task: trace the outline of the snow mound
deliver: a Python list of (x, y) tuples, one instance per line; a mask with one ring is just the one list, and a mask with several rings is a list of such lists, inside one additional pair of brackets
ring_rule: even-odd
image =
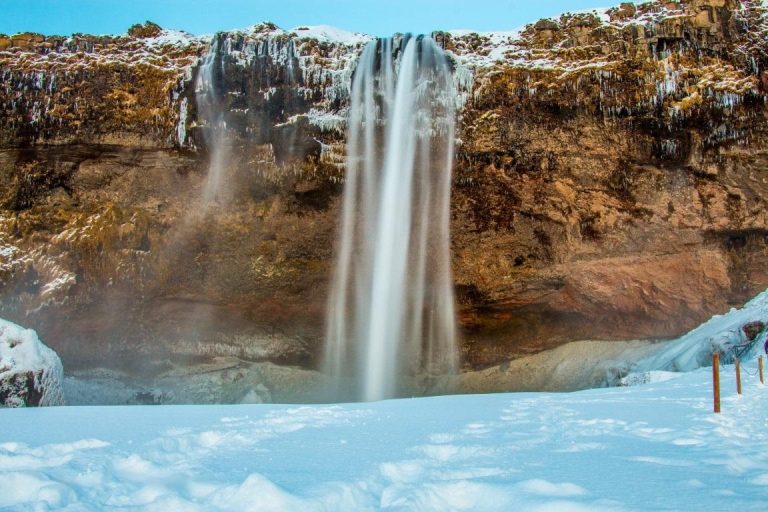
[(173, 30), (167, 30), (163, 29), (157, 36), (142, 39), (145, 45), (152, 47), (161, 47), (166, 46), (185, 47), (200, 44), (203, 39), (183, 31)]
[(19, 407), (35, 405), (46, 406), (64, 404), (62, 388), (63, 370), (61, 360), (55, 352), (41, 342), (34, 330), (23, 328), (13, 323), (0, 319), (0, 407)]
[(682, 374), (678, 372), (660, 371), (649, 371), (647, 372), (633, 372), (620, 379), (619, 386), (625, 387), (628, 386), (635, 386), (639, 385), (664, 382), (680, 377)]
[(766, 339), (767, 329), (762, 329), (751, 344), (743, 327), (757, 323), (768, 324), (768, 289), (749, 301), (740, 309), (733, 308), (726, 314), (714, 316), (708, 321), (681, 337), (667, 344), (664, 349), (638, 363), (634, 369), (638, 372), (657, 370), (674, 371), (691, 371), (699, 367), (711, 365), (711, 354), (716, 351), (722, 354), (721, 362), (732, 361), (733, 357), (740, 355), (742, 360), (754, 359), (761, 352)]

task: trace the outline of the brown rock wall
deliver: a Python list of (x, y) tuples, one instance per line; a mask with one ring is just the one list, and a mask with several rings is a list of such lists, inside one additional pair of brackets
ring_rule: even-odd
[[(61, 354), (67, 368), (110, 363), (152, 372), (164, 357), (236, 356), (314, 366), (319, 353), (343, 173), (343, 127), (332, 124), (343, 117), (345, 60), (357, 50), (280, 33), (259, 46), (276, 28), (264, 25), (259, 33), (222, 35), (221, 78), (232, 157), (226, 168), (227, 185), (212, 207), (200, 203), (210, 157), (201, 133), (208, 129), (194, 109), (194, 65), (207, 43), (152, 48), (133, 38), (0, 38), (0, 104), (6, 113), (0, 124), (0, 316), (34, 327)], [(461, 69), (467, 61), (475, 74), (461, 118), (452, 206), (453, 261), (466, 365), (479, 368), (578, 339), (608, 340), (673, 337), (768, 287), (768, 216), (768, 142), (765, 114), (765, 12), (756, 2), (710, 1), (624, 5), (608, 13), (609, 23), (593, 15), (567, 15), (533, 25), (493, 64), (473, 64), (491, 55), (489, 36), (436, 34)], [(189, 103), (188, 140), (179, 141), (180, 101)]]

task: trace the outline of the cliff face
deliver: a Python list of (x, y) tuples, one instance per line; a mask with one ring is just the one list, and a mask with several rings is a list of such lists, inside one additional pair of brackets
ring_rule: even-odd
[[(147, 359), (225, 354), (313, 367), (319, 351), (343, 177), (344, 117), (356, 57), (369, 37), (304, 26), (288, 32), (264, 23), (245, 31), (218, 34), (212, 43), (177, 33), (148, 31), (117, 38), (74, 36), (67, 39), (26, 34), (0, 40), (0, 315), (34, 327), (62, 356), (66, 367), (109, 363), (143, 370)], [(694, 0), (620, 6), (605, 13), (567, 15), (526, 27), (522, 32), (485, 34), (438, 32), (432, 36), (453, 56), (462, 105), (452, 204), (453, 261), (466, 366), (480, 367), (577, 339), (670, 338), (768, 287), (766, 217), (768, 146), (765, 115), (766, 15), (759, 1)], [(214, 208), (203, 204), (210, 157), (206, 134), (217, 128), (198, 110), (200, 58), (213, 51), (214, 102), (223, 114), (228, 145), (224, 185), (217, 189)]]
[(467, 323), (493, 335), (478, 334), (478, 347), (468, 358), (493, 359), (517, 346), (548, 347), (568, 339), (602, 339), (663, 337), (688, 330), (710, 315), (746, 299), (765, 287), (765, 192), (764, 9), (749, 3), (711, 1), (625, 5), (609, 11), (604, 22), (590, 16), (563, 16), (558, 22), (544, 21), (524, 30), (522, 47), (505, 54), (521, 64), (497, 68), (476, 78), (472, 106), (464, 116), (464, 143), (457, 167), (456, 210), (457, 282), (466, 284), (471, 304), (479, 296), (488, 306), (465, 309)]

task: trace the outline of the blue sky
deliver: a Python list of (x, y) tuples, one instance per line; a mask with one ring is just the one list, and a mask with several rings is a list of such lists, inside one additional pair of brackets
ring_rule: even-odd
[(196, 34), (204, 34), (227, 29), (246, 27), (260, 21), (269, 20), (284, 28), (306, 25), (326, 24), (349, 30), (384, 36), (397, 32), (423, 33), (439, 29), (509, 30), (540, 18), (553, 16), (566, 11), (581, 10), (619, 2), (599, 0), (322, 0), (85, 0), (0, 0), (0, 33), (11, 34), (24, 31), (66, 35), (76, 32), (100, 34), (123, 34), (132, 23), (153, 20), (165, 28), (184, 30)]

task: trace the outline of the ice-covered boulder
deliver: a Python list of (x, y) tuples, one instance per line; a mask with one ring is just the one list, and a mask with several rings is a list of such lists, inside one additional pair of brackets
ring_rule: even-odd
[(48, 406), (64, 404), (62, 388), (63, 370), (61, 360), (55, 352), (41, 342), (34, 330), (26, 329), (8, 321), (0, 319), (0, 407)]
[(658, 370), (667, 371), (690, 371), (703, 366), (711, 365), (712, 352), (720, 352), (722, 362), (732, 362), (735, 356), (747, 361), (761, 354), (768, 335), (765, 328), (768, 317), (768, 289), (749, 301), (740, 309), (733, 308), (723, 315), (715, 315), (708, 321), (678, 339), (673, 340), (652, 356), (637, 363), (632, 370), (639, 372)]

